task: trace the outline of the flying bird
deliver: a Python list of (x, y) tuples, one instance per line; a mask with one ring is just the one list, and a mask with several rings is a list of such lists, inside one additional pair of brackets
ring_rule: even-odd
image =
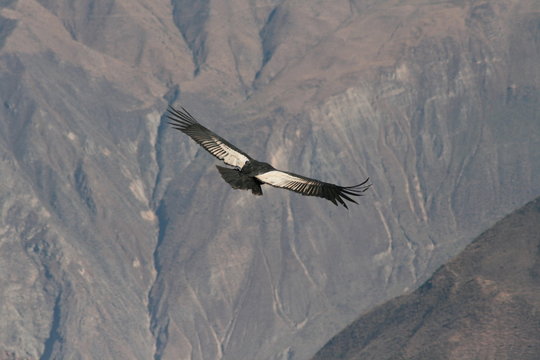
[(346, 187), (324, 182), (292, 173), (276, 169), (268, 163), (257, 161), (224, 139), (200, 124), (185, 108), (181, 107), (181, 111), (169, 105), (167, 116), (172, 127), (185, 133), (211, 154), (234, 168), (229, 168), (215, 165), (224, 180), (234, 189), (251, 190), (254, 195), (263, 195), (261, 185), (266, 184), (276, 187), (290, 190), (308, 196), (314, 196), (327, 199), (337, 206), (341, 204), (348, 209), (346, 201), (357, 203), (352, 197), (361, 196), (372, 184), (367, 184), (369, 178), (357, 185)]

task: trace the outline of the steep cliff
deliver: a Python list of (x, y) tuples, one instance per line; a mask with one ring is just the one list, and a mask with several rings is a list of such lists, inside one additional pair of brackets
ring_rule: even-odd
[[(421, 1), (197, 1), (88, 0), (73, 2), (57, 0), (0, 0), (0, 190), (0, 354), (6, 358), (307, 359), (331, 336), (365, 310), (418, 284), (495, 220), (540, 194), (540, 145), (539, 96), (540, 10), (535, 0), (455, 1), (432, 3)], [(320, 179), (351, 186), (369, 175), (374, 184), (368, 196), (348, 212), (324, 201), (266, 187), (262, 198), (228, 188), (214, 168), (215, 160), (180, 133), (172, 131), (161, 118), (168, 102), (185, 105), (200, 121), (258, 159)]]

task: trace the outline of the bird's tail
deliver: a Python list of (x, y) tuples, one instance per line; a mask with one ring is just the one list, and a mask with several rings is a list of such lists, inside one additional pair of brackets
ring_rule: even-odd
[(242, 174), (239, 170), (228, 168), (223, 167), (216, 165), (216, 166), (222, 177), (232, 188), (236, 189), (251, 190), (254, 195), (262, 195), (261, 182), (256, 179), (256, 178)]

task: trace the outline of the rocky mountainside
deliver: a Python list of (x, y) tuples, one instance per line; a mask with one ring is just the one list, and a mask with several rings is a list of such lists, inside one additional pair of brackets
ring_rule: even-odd
[[(0, 358), (15, 359), (306, 359), (359, 314), (422, 283), (430, 274), (494, 221), (540, 195), (540, 7), (536, 0), (460, 0), (432, 2), (421, 0), (344, 0), (315, 2), (308, 0), (77, 0), (0, 0), (0, 327)], [(214, 167), (217, 161), (182, 134), (170, 129), (162, 117), (168, 103), (185, 105), (204, 124), (253, 156), (280, 168), (348, 186), (370, 177), (374, 187), (350, 212), (326, 201), (266, 187), (262, 198), (228, 188)]]
[(435, 272), (432, 278), (412, 293), (390, 301), (356, 320), (318, 352), (314, 359), (328, 360), (337, 359), (349, 360), (358, 359), (511, 359), (536, 360), (540, 352), (540, 242), (540, 197), (502, 220), (479, 237), (458, 256)]

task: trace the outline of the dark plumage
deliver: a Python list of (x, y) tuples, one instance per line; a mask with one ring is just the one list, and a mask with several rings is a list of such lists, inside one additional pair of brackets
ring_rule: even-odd
[(357, 185), (345, 187), (301, 176), (293, 173), (277, 170), (269, 164), (255, 160), (224, 139), (198, 123), (192, 115), (183, 107), (179, 110), (169, 106), (167, 116), (172, 127), (181, 131), (188, 135), (206, 150), (226, 164), (235, 167), (231, 168), (216, 166), (222, 177), (229, 185), (235, 189), (251, 190), (254, 195), (262, 195), (261, 184), (268, 184), (275, 187), (284, 188), (308, 196), (315, 196), (327, 199), (336, 205), (340, 204), (347, 208), (345, 200), (355, 203), (354, 196), (361, 196), (370, 187), (369, 178)]

